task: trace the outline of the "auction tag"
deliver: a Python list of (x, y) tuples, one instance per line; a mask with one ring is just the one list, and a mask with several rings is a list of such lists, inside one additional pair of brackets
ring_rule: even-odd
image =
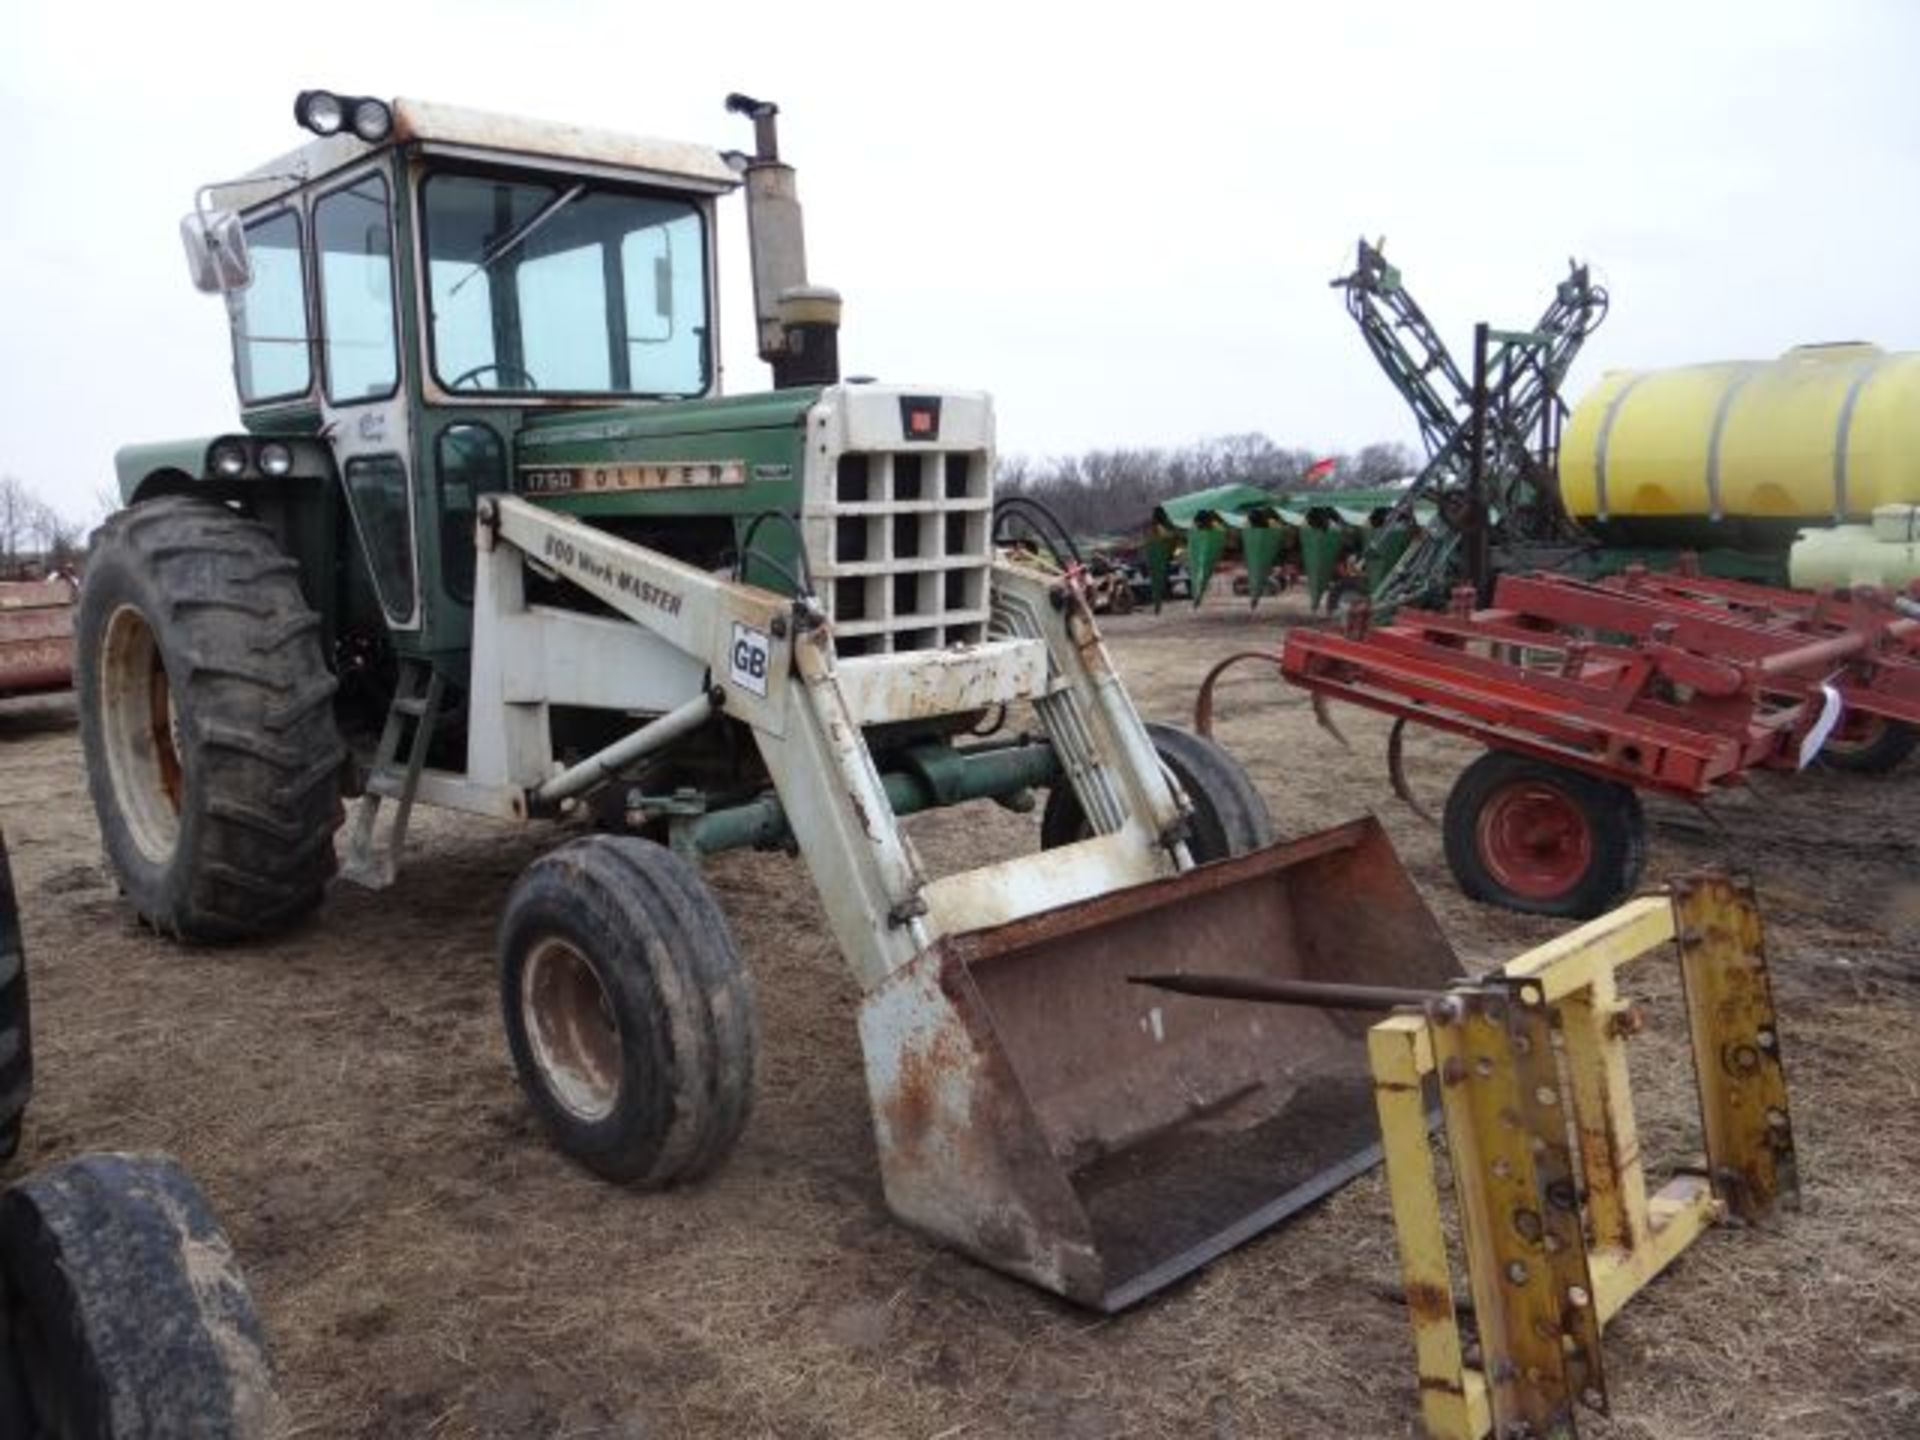
[(768, 694), (768, 675), (771, 659), (771, 640), (765, 632), (735, 621), (732, 625), (732, 641), (729, 653), (729, 677), (732, 683), (762, 698)]

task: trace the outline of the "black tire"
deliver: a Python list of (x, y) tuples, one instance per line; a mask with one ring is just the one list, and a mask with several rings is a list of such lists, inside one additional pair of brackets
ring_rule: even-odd
[[(1276, 835), (1268, 807), (1240, 764), (1224, 747), (1205, 737), (1158, 721), (1144, 725), (1160, 758), (1179, 783), (1192, 808), (1192, 828), (1188, 838), (1189, 851), (1196, 864), (1227, 858), (1273, 843)], [(1088, 838), (1092, 832), (1070, 783), (1052, 787), (1042, 814), (1041, 847), (1048, 849)]]
[(261, 1326), (233, 1252), (198, 1188), (168, 1157), (95, 1154), (38, 1172), (0, 1195), (0, 1300), (17, 1411), (6, 1433), (41, 1440), (252, 1440), (277, 1433), (283, 1422)]
[(21, 1141), (24, 1116), (32, 1091), (32, 1053), (30, 1012), (25, 953), (4, 833), (0, 831), (0, 1164), (16, 1155)]
[(93, 536), (75, 635), (80, 722), (91, 795), (108, 855), (124, 891), (143, 918), (160, 932), (196, 942), (249, 938), (280, 930), (316, 907), (336, 867), (332, 835), (343, 817), (339, 788), (344, 752), (331, 706), (337, 686), (323, 656), (319, 621), (302, 597), (297, 563), (281, 553), (269, 529), (219, 504), (166, 496), (112, 516)]
[(1448, 794), (1442, 825), (1446, 857), (1461, 890), (1471, 898), (1520, 912), (1583, 919), (1599, 915), (1629, 897), (1639, 885), (1645, 861), (1645, 822), (1637, 793), (1627, 785), (1506, 751), (1491, 750), (1466, 767)]
[(1883, 774), (1898, 768), (1920, 745), (1920, 728), (1899, 721), (1877, 716), (1862, 716), (1850, 735), (1846, 725), (1823, 746), (1817, 757), (1823, 766), (1850, 773)]
[(714, 1169), (737, 1141), (751, 1109), (757, 1042), (756, 1007), (751, 979), (715, 899), (692, 865), (671, 850), (642, 838), (595, 835), (574, 841), (534, 861), (513, 885), (499, 929), (502, 1001), (509, 1047), (523, 1088), (561, 1151), (604, 1178), (654, 1189), (694, 1180)]

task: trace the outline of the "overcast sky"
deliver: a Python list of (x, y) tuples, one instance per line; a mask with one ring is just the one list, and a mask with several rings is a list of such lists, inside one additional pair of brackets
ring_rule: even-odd
[[(1571, 254), (1591, 260), (1615, 306), (1574, 372), (1575, 396), (1604, 369), (1772, 354), (1801, 341), (1859, 338), (1920, 348), (1920, 5), (1909, 0), (1569, 5), (1491, 3), (995, 5), (514, 0), (286, 5), (209, 0), (132, 8), (14, 0), (0, 53), (0, 277), (0, 472), (20, 475), (75, 518), (92, 518), (120, 443), (218, 431), (236, 419), (221, 306), (189, 288), (175, 227), (194, 190), (299, 144), (290, 102), (301, 87), (408, 96), (749, 149), (748, 125), (720, 108), (733, 88), (780, 102), (783, 151), (799, 170), (814, 278), (846, 296), (843, 356), (849, 372), (994, 391), (1003, 451), (1043, 454), (1251, 431), (1323, 451), (1414, 435), (1401, 403), (1368, 357), (1327, 280), (1349, 265), (1356, 235), (1379, 236), (1457, 353), (1479, 317), (1514, 326), (1533, 319)], [(737, 198), (722, 225), (728, 389), (759, 390)]]

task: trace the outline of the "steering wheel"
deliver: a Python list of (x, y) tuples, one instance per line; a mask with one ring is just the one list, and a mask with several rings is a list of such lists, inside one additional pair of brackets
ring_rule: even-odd
[[(488, 362), (471, 367), (447, 383), (447, 388), (454, 391), (463, 388), (483, 389), (478, 384), (469, 387), (469, 383), (490, 372), (497, 376), (497, 381), (513, 378), (526, 383), (513, 385), (513, 389), (536, 390), (540, 388), (536, 379), (522, 366), (509, 362)], [(508, 388), (496, 382), (494, 390)]]

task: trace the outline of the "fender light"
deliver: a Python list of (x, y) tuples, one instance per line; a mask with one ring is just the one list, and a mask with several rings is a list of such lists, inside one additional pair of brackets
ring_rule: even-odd
[(248, 449), (244, 442), (237, 440), (220, 440), (211, 445), (208, 455), (208, 463), (213, 472), (223, 478), (238, 478), (246, 473), (249, 467)]

